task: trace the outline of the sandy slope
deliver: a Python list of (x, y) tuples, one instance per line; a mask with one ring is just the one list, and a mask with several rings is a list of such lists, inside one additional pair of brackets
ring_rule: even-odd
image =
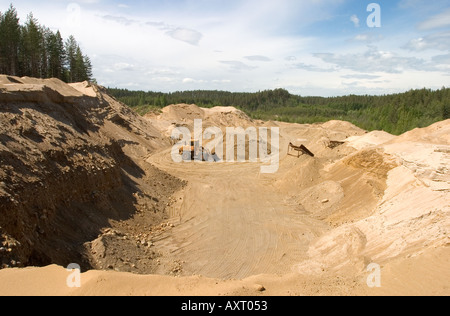
[[(178, 296), (220, 296), (224, 295), (235, 296), (267, 296), (354, 295), (358, 296), (375, 295), (431, 295), (448, 296), (450, 278), (448, 274), (449, 258), (449, 252), (448, 248), (431, 249), (416, 257), (394, 259), (381, 267), (381, 288), (369, 288), (366, 284), (366, 279), (370, 276), (368, 272), (355, 276), (342, 271), (341, 273), (324, 273), (316, 276), (312, 275), (288, 274), (282, 276), (270, 275), (257, 275), (241, 280), (224, 280), (207, 278), (199, 276), (183, 277), (174, 277), (151, 275), (146, 276), (115, 272), (99, 271), (91, 271), (81, 274), (81, 288), (69, 288), (66, 283), (72, 272), (55, 265), (42, 268), (13, 269), (0, 271), (0, 295), (75, 296)], [(266, 290), (263, 292), (258, 291), (262, 284)]]
[[(166, 228), (149, 235), (153, 249), (160, 254), (153, 275), (142, 276), (110, 271), (90, 271), (82, 274), (82, 288), (72, 290), (65, 285), (69, 271), (55, 265), (42, 268), (10, 269), (0, 270), (0, 294), (81, 295), (399, 295), (450, 295), (449, 205), (450, 121), (441, 122), (425, 129), (418, 129), (398, 137), (382, 132), (367, 133), (347, 122), (333, 121), (323, 124), (305, 125), (253, 121), (234, 108), (201, 109), (193, 105), (178, 105), (165, 108), (160, 115), (149, 115), (146, 121), (168, 138), (175, 126), (191, 127), (195, 118), (202, 118), (205, 126), (280, 127), (280, 164), (278, 173), (266, 175), (260, 173), (261, 163), (173, 163), (168, 146), (146, 155), (145, 162), (185, 182), (187, 186), (173, 196), (166, 209), (170, 217)], [(381, 267), (382, 288), (371, 289), (367, 285), (367, 265), (375, 263)], [(288, 142), (306, 145), (316, 157), (303, 156), (299, 158), (288, 154)], [(71, 89), (86, 94), (84, 85), (72, 85)], [(174, 273), (178, 277), (167, 277), (168, 272)], [(267, 290), (259, 292), (260, 284)]]
[(136, 226), (147, 227), (161, 223), (165, 216), (164, 210), (174, 192), (182, 183), (145, 162), (145, 157), (158, 148), (165, 147), (170, 144), (156, 129), (125, 106), (104, 93), (104, 89), (84, 83), (69, 85), (57, 79), (46, 80), (0, 76), (0, 146), (0, 268), (57, 263), (61, 265), (77, 262), (85, 269), (93, 267), (102, 268), (112, 267), (135, 272), (150, 273), (157, 254), (137, 244), (138, 234)]

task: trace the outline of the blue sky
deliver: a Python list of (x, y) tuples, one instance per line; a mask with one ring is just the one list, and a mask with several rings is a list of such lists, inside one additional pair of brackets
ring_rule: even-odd
[[(91, 57), (97, 82), (106, 86), (167, 92), (185, 90), (203, 89), (237, 91), (254, 91), (278, 88), (284, 88), (295, 94), (329, 96), (351, 94), (384, 94), (425, 87), (435, 89), (450, 85), (450, 0), (381, 0), (377, 1), (353, 0), (158, 0), (143, 1), (99, 0), (82, 0), (78, 1), (52, 0), (40, 2), (27, 0), (15, 1), (0, 0), (0, 11), (6, 10), (10, 2), (16, 7), (23, 22), (30, 11), (43, 24), (55, 30), (59, 29), (66, 38), (72, 33), (79, 42), (84, 52)], [(370, 3), (379, 4), (381, 27), (373, 29), (367, 25), (367, 19), (371, 13), (366, 10)]]

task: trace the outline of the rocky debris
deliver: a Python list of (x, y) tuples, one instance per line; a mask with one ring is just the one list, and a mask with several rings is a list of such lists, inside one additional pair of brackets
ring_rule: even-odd
[(176, 261), (173, 261), (171, 266), (170, 269), (170, 275), (179, 276), (182, 274), (183, 270), (183, 264), (184, 262), (178, 260), (174, 260)]
[(19, 267), (23, 265), (17, 255), (17, 249), (21, 246), (20, 242), (3, 233), (1, 226), (0, 229), (0, 268)]
[[(174, 225), (169, 223), (163, 223), (159, 225), (146, 227), (142, 222), (134, 220), (123, 223), (117, 223), (112, 226), (120, 227), (120, 230), (111, 228), (104, 229), (97, 239), (84, 245), (87, 251), (91, 264), (95, 269), (104, 270), (113, 270), (143, 274), (151, 274), (155, 273), (160, 265), (163, 254), (158, 251), (154, 241), (162, 233), (174, 227)], [(167, 273), (174, 275), (179, 275), (182, 271), (182, 262), (174, 262), (169, 264)]]

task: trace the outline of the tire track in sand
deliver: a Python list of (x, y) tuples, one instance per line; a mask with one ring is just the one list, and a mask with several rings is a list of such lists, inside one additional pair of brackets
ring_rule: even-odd
[(170, 152), (166, 151), (150, 157), (149, 162), (175, 176), (188, 181), (188, 185), (185, 189), (183, 199), (177, 211), (180, 215), (179, 224), (166, 234), (156, 245), (157, 249), (163, 252), (168, 259), (184, 262), (182, 271), (186, 275), (200, 275), (222, 279), (241, 278), (259, 274), (283, 274), (291, 271), (292, 266), (308, 257), (306, 253), (309, 244), (326, 230), (327, 226), (323, 223), (296, 212), (292, 205), (286, 205), (283, 198), (265, 181), (260, 180), (258, 164), (219, 163), (215, 164), (201, 163), (185, 163), (177, 164), (171, 161)]

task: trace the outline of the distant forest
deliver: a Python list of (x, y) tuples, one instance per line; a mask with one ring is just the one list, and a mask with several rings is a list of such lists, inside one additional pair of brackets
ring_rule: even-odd
[(450, 118), (450, 88), (443, 88), (439, 90), (421, 89), (397, 94), (378, 96), (363, 95), (365, 96), (352, 95), (340, 97), (305, 97), (294, 95), (283, 89), (270, 90), (254, 93), (235, 93), (220, 91), (193, 91), (169, 93), (136, 91), (131, 91), (124, 89), (109, 88), (109, 93), (141, 114), (160, 109), (168, 105), (182, 103), (195, 104), (201, 107), (228, 106), (233, 106), (242, 110), (254, 119), (273, 120), (295, 123), (308, 123), (325, 122), (331, 120), (343, 120), (348, 121), (366, 130), (381, 130), (398, 135), (418, 127), (425, 127), (437, 122)]
[(3, 74), (22, 77), (27, 76), (39, 78), (57, 78), (67, 82), (93, 81), (92, 67), (90, 58), (82, 53), (79, 45), (72, 35), (65, 42), (58, 31), (55, 33), (48, 28), (39, 24), (36, 18), (30, 12), (24, 25), (20, 25), (18, 15), (16, 9), (11, 5), (5, 13), (0, 12), (0, 73)]

